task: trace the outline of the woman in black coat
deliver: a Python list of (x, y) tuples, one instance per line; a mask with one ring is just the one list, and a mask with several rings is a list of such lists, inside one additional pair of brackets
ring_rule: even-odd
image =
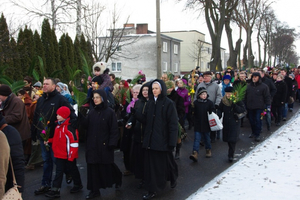
[(276, 79), (275, 84), (277, 90), (273, 98), (271, 109), (272, 112), (274, 117), (276, 126), (279, 126), (282, 116), (282, 110), (284, 106), (286, 100), (287, 90), (287, 84), (284, 82), (283, 77), (281, 74), (279, 74)]
[(174, 160), (173, 151), (176, 145), (178, 136), (178, 118), (175, 106), (172, 100), (167, 97), (167, 91), (165, 83), (161, 80), (157, 79), (152, 81), (149, 90), (149, 101), (146, 107), (146, 111), (144, 115), (136, 111), (136, 117), (141, 121), (146, 124), (143, 142), (143, 148), (145, 148), (145, 155), (144, 159), (145, 169), (145, 182), (144, 187), (148, 190), (147, 194), (143, 196), (143, 199), (150, 199), (156, 196), (156, 192), (160, 191), (164, 189), (167, 181), (171, 181), (171, 188), (176, 187), (177, 183), (178, 172), (177, 165)]
[(117, 145), (119, 137), (117, 122), (115, 113), (112, 109), (108, 107), (107, 102), (107, 97), (105, 91), (100, 89), (93, 91), (93, 100), (92, 105), (95, 109), (91, 109), (86, 118), (82, 117), (82, 121), (83, 125), (87, 130), (86, 137), (86, 151), (87, 173), (87, 189), (91, 191), (86, 197), (86, 199), (90, 199), (100, 195), (100, 188), (104, 188), (111, 187), (114, 183), (116, 188), (120, 187), (122, 182), (122, 173), (114, 162), (114, 149)]
[(232, 162), (234, 158), (235, 147), (238, 140), (240, 131), (241, 119), (238, 119), (237, 115), (234, 113), (238, 114), (242, 113), (246, 111), (245, 105), (244, 105), (243, 101), (239, 101), (235, 103), (234, 104), (230, 98), (231, 96), (233, 91), (233, 87), (227, 87), (225, 90), (225, 95), (222, 99), (219, 105), (218, 111), (218, 115), (220, 119), (222, 117), (222, 113), (224, 113), (223, 120), (223, 141), (228, 143), (228, 156), (229, 162)]
[[(141, 181), (138, 186), (138, 189), (142, 187), (144, 183), (144, 156), (145, 150), (146, 149), (142, 148), (144, 135), (145, 127), (145, 123), (141, 123), (140, 121), (136, 119), (135, 115), (131, 115), (131, 116), (128, 121), (126, 127), (128, 129), (133, 129), (133, 136), (132, 155), (133, 165), (132, 169), (136, 179), (141, 179)], [(143, 114), (145, 113), (145, 109), (149, 98), (148, 99), (148, 94), (150, 83), (145, 83), (141, 88), (138, 96), (139, 100), (135, 102), (134, 107), (132, 110), (134, 112), (138, 112)]]

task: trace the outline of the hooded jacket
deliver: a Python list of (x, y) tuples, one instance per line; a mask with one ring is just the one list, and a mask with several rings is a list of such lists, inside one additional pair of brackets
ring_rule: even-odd
[(71, 126), (69, 122), (70, 118), (67, 118), (62, 124), (58, 124), (55, 129), (54, 137), (48, 140), (51, 144), (52, 142), (52, 148), (54, 155), (55, 158), (66, 159), (70, 161), (72, 161), (76, 158), (78, 158), (78, 149), (79, 145), (78, 140), (78, 131)]
[(271, 104), (271, 97), (268, 86), (262, 82), (260, 74), (258, 72), (259, 76), (258, 74), (259, 79), (258, 82), (254, 83), (252, 79), (253, 79), (253, 75), (252, 74), (251, 81), (247, 86), (245, 97), (245, 100), (247, 109), (253, 110), (256, 109), (261, 109), (261, 110), (265, 109), (266, 106), (270, 106)]
[(103, 89), (93, 91), (93, 93), (98, 93), (102, 98), (102, 103), (96, 106), (93, 101), (91, 103), (94, 109), (90, 110), (87, 117), (82, 117), (81, 124), (87, 129), (86, 136), (86, 162), (89, 164), (96, 164), (94, 163), (103, 164), (114, 164), (114, 152), (113, 147), (117, 146), (119, 135), (117, 121), (115, 113), (112, 109), (108, 107), (106, 92)]
[[(146, 123), (145, 132), (143, 143), (143, 148), (159, 151), (168, 151), (176, 146), (178, 135), (178, 118), (176, 109), (174, 104), (172, 100), (167, 97), (167, 89), (165, 83), (161, 80), (157, 79), (152, 81), (149, 89), (149, 99), (145, 113), (141, 118), (136, 112), (138, 118)], [(152, 90), (153, 82), (159, 82), (161, 87), (161, 94), (159, 94), (157, 99), (155, 100)]]

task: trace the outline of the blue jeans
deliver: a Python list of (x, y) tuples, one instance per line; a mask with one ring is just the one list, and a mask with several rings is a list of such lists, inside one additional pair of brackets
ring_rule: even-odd
[(262, 125), (261, 114), (263, 111), (263, 109), (256, 109), (252, 110), (248, 110), (248, 114), (250, 125), (251, 125), (252, 133), (254, 136), (255, 137), (259, 137), (262, 130)]
[(288, 106), (288, 102), (287, 104), (286, 102), (282, 108), (282, 118), (286, 118), (287, 116)]
[(204, 140), (205, 145), (205, 149), (211, 149), (211, 143), (210, 136), (210, 132), (202, 133), (198, 132), (194, 132), (194, 140), (193, 151), (197, 151), (199, 153), (200, 144), (201, 138), (202, 135)]
[(43, 165), (43, 173), (42, 182), (42, 186), (47, 186), (51, 187), (52, 176), (53, 166), (53, 162), (55, 162), (54, 153), (53, 155), (52, 147), (49, 147), (49, 152), (46, 148), (43, 140), (40, 140), (41, 144), (42, 156), (44, 162)]

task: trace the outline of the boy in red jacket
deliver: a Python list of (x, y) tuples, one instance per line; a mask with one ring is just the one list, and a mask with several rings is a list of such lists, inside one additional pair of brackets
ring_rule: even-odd
[(68, 166), (74, 182), (74, 186), (70, 191), (70, 193), (77, 193), (83, 188), (81, 180), (79, 171), (76, 165), (76, 158), (78, 158), (78, 142), (79, 140), (78, 135), (78, 131), (71, 126), (69, 122), (70, 110), (67, 106), (61, 106), (57, 111), (57, 125), (55, 129), (54, 137), (50, 138), (48, 142), (52, 143), (52, 148), (54, 155), (56, 159), (56, 173), (55, 178), (53, 182), (51, 190), (44, 196), (54, 198), (60, 198), (60, 190), (62, 182), (64, 172), (67, 167)]

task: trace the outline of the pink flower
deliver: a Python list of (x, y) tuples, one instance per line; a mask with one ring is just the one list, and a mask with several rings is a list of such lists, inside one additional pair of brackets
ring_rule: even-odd
[(43, 129), (41, 133), (43, 134), (46, 134), (46, 131), (44, 130)]
[(143, 74), (142, 70), (139, 70), (138, 74), (142, 75)]

